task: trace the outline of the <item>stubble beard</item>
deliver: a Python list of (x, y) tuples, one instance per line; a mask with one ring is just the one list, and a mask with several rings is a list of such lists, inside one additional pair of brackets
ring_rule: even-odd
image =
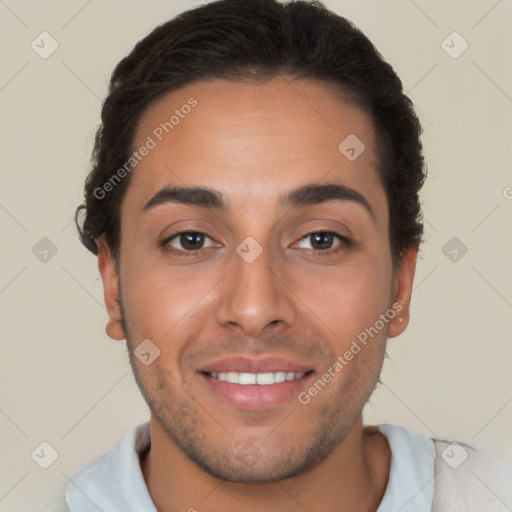
[[(131, 368), (142, 395), (155, 419), (159, 422), (173, 443), (186, 457), (211, 476), (226, 482), (250, 484), (264, 484), (281, 481), (309, 471), (332, 453), (340, 445), (358, 417), (362, 414), (362, 410), (380, 380), (378, 374), (369, 388), (362, 393), (363, 399), (357, 407), (357, 401), (348, 404), (342, 397), (350, 396), (353, 389), (358, 387), (358, 375), (343, 381), (337, 394), (341, 399), (333, 406), (332, 400), (327, 400), (323, 408), (314, 413), (318, 420), (316, 427), (301, 439), (282, 438), (288, 442), (269, 443), (269, 450), (264, 444), (269, 438), (251, 441), (238, 441), (223, 428), (226, 439), (224, 444), (209, 439), (206, 429), (213, 423), (205, 419), (207, 404), (201, 405), (185, 388), (178, 394), (168, 382), (180, 382), (169, 371), (156, 366), (150, 370), (154, 374), (148, 379), (144, 373), (150, 374), (146, 367), (142, 367), (134, 354), (136, 343), (119, 293), (122, 326), (125, 330)], [(280, 424), (270, 436), (279, 434)], [(282, 426), (293, 417), (293, 413), (283, 421)], [(214, 427), (221, 429), (222, 417)], [(310, 407), (297, 402), (297, 408)]]

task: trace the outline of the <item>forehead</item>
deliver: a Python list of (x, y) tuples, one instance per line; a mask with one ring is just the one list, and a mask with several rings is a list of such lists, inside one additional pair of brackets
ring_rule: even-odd
[(280, 77), (263, 83), (214, 80), (210, 82), (196, 82), (166, 95), (153, 103), (141, 117), (134, 142), (134, 151), (145, 146), (152, 147), (134, 168), (126, 202), (134, 206), (144, 203), (160, 188), (171, 185), (198, 185), (226, 192), (230, 205), (238, 206), (271, 201), (284, 191), (307, 184), (337, 181), (373, 197), (373, 201), (382, 202), (383, 192), (377, 172), (376, 141), (372, 120), (365, 111), (345, 98), (331, 86), (311, 80), (296, 80)]

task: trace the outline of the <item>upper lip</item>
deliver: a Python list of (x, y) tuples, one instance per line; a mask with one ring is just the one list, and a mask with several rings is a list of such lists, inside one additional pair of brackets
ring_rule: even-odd
[(199, 367), (197, 371), (203, 373), (214, 373), (226, 372), (247, 373), (288, 372), (300, 373), (312, 370), (312, 367), (274, 356), (261, 356), (257, 357), (241, 356), (228, 356), (210, 362)]

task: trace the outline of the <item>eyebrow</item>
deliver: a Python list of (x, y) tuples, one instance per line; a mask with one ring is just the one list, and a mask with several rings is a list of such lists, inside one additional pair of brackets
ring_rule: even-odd
[(179, 203), (187, 205), (224, 210), (228, 209), (227, 204), (220, 193), (212, 189), (201, 187), (180, 187), (166, 187), (157, 192), (143, 207), (143, 211), (147, 211), (159, 205), (169, 203)]
[(316, 184), (306, 185), (290, 192), (286, 193), (281, 199), (281, 205), (283, 208), (295, 206), (303, 206), (319, 204), (330, 201), (352, 201), (364, 207), (375, 221), (375, 214), (368, 200), (360, 193), (344, 185), (336, 183), (327, 183), (325, 184)]
[[(282, 208), (320, 204), (330, 201), (351, 201), (363, 206), (375, 221), (375, 214), (368, 200), (360, 193), (344, 185), (337, 183), (326, 183), (324, 184), (309, 184), (288, 192), (281, 196), (280, 203)], [(175, 187), (166, 187), (157, 192), (143, 207), (143, 211), (147, 211), (161, 204), (176, 203), (205, 208), (227, 211), (229, 207), (222, 194), (215, 190), (204, 187), (173, 186)]]

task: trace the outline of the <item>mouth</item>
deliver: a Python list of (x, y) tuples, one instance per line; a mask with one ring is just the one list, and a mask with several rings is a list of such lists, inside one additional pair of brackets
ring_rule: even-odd
[(296, 402), (298, 394), (306, 388), (315, 373), (314, 369), (301, 364), (274, 357), (258, 357), (234, 356), (213, 362), (197, 370), (197, 374), (200, 378), (206, 392), (212, 400), (221, 402), (238, 409), (256, 411), (268, 410)]

